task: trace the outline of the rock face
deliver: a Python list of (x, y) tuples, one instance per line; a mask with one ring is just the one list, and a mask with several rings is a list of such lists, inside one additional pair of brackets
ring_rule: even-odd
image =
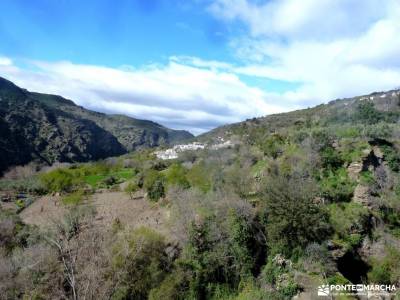
[(0, 77), (0, 173), (4, 171), (10, 166), (26, 164), (33, 161), (49, 164), (56, 162), (81, 162), (109, 157), (123, 154), (141, 147), (152, 147), (164, 144), (172, 144), (193, 137), (189, 132), (172, 130), (150, 121), (141, 120), (119, 115), (108, 115), (88, 110), (76, 105), (71, 101), (58, 96), (29, 92)]
[[(358, 183), (354, 190), (353, 201), (361, 204), (365, 206), (371, 207), (377, 204), (374, 196), (372, 195), (376, 194), (376, 189), (385, 187), (388, 183), (388, 176), (389, 172), (385, 163), (384, 160), (383, 154), (380, 148), (371, 141), (372, 147), (363, 151), (363, 155), (359, 161), (352, 162), (347, 168), (348, 173), (350, 178)], [(364, 171), (369, 171), (374, 173), (375, 183), (370, 185), (363, 184), (360, 180), (360, 173)]]

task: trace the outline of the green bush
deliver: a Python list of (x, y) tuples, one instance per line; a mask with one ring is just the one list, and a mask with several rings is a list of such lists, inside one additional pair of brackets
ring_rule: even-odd
[(373, 259), (371, 262), (371, 270), (368, 274), (368, 278), (369, 282), (379, 284), (395, 284), (399, 282), (400, 278), (400, 251), (392, 246), (388, 246), (385, 250), (385, 256), (380, 259)]
[(286, 263), (281, 264), (277, 263), (273, 258), (269, 258), (268, 262), (262, 271), (261, 280), (269, 284), (272, 284), (279, 294), (283, 299), (290, 299), (297, 294), (301, 287), (295, 282), (294, 274), (292, 270), (291, 271), (291, 266)]
[(311, 134), (313, 144), (313, 148), (318, 151), (320, 151), (328, 147), (331, 147), (335, 137), (330, 131), (325, 128), (321, 129), (319, 128), (314, 130), (313, 130)]
[(335, 274), (327, 278), (327, 281), (329, 285), (342, 285), (351, 284), (349, 280), (344, 277), (341, 273), (335, 273)]
[(176, 164), (172, 164), (165, 172), (166, 176), (166, 181), (169, 185), (173, 185), (181, 187), (185, 189), (190, 187), (190, 184), (186, 176), (187, 171), (185, 169), (182, 165), (178, 164), (174, 163)]
[(153, 170), (149, 170), (145, 175), (144, 182), (143, 186), (147, 192), (148, 198), (152, 201), (157, 201), (161, 198), (165, 196), (165, 178), (160, 172)]
[(170, 267), (170, 263), (165, 253), (166, 245), (163, 236), (148, 228), (143, 227), (130, 231), (120, 232), (117, 240), (112, 249), (112, 273), (119, 278), (119, 289), (113, 293), (113, 299), (147, 299), (150, 290), (159, 286), (165, 278)]
[(342, 166), (344, 162), (341, 157), (339, 153), (332, 147), (325, 147), (320, 153), (322, 165), (323, 168), (328, 169), (334, 170), (339, 168)]
[(357, 107), (356, 113), (354, 114), (354, 118), (356, 122), (360, 122), (367, 125), (372, 124), (374, 124), (380, 121), (383, 117), (382, 113), (376, 110), (373, 102), (371, 101), (364, 101), (360, 103), (359, 103)]
[(346, 127), (341, 127), (336, 130), (336, 133), (338, 137), (343, 138), (348, 138), (353, 139), (357, 138), (361, 136), (361, 132), (360, 127), (356, 126), (349, 127), (345, 126)]
[(268, 241), (270, 245), (275, 245), (281, 249), (282, 253), (291, 254), (290, 252), (297, 247), (303, 247), (312, 242), (317, 242), (326, 239), (330, 231), (328, 216), (324, 209), (314, 202), (316, 195), (315, 188), (312, 182), (304, 180), (300, 178), (293, 178), (271, 177), (267, 184), (263, 197), (263, 203), (265, 206), (264, 216)]
[(361, 183), (368, 186), (369, 185), (373, 185), (376, 181), (373, 172), (368, 170), (369, 171), (364, 171), (359, 174), (360, 183)]
[(332, 202), (349, 202), (353, 196), (354, 190), (356, 183), (349, 178), (347, 172), (346, 168), (341, 168), (334, 171), (330, 170), (330, 171), (324, 173), (320, 179), (319, 184), (322, 197)]
[(130, 198), (133, 199), (133, 195), (140, 189), (136, 181), (130, 181), (125, 188), (124, 192), (125, 191), (128, 195), (129, 193)]
[(184, 274), (181, 269), (173, 270), (173, 273), (168, 275), (162, 282), (159, 286), (151, 290), (149, 296), (149, 300), (157, 300), (161, 299), (168, 300), (173, 300), (188, 299), (185, 297), (188, 287), (188, 280)]
[(80, 191), (77, 191), (62, 197), (62, 200), (63, 204), (68, 205), (77, 205), (81, 203), (84, 199), (85, 198), (85, 194), (84, 192), (79, 190)]
[(1, 179), (0, 182), (0, 190), (6, 190), (4, 191), (14, 190), (23, 193), (29, 193), (38, 195), (42, 195), (46, 193), (46, 188), (40, 179), (39, 176), (33, 176), (28, 178), (22, 179), (13, 180), (9, 179)]
[(350, 164), (351, 163), (359, 160), (363, 155), (363, 151), (367, 150), (365, 149), (370, 149), (370, 145), (365, 141), (356, 141), (352, 139), (353, 140), (342, 141), (340, 151), (343, 162)]
[(23, 247), (26, 243), (26, 234), (24, 234), (26, 225), (23, 224), (19, 215), (13, 212), (0, 210), (0, 254), (0, 256), (4, 249), (6, 253), (11, 253), (14, 248), (19, 247)]
[(189, 182), (191, 187), (196, 187), (205, 193), (211, 190), (212, 184), (210, 171), (203, 163), (199, 163), (199, 164), (192, 165), (194, 166), (188, 171), (187, 176), (187, 178)]
[(75, 189), (82, 185), (83, 179), (80, 174), (69, 169), (56, 169), (56, 170), (43, 174), (39, 177), (42, 183), (47, 190), (51, 192), (70, 192)]
[(384, 139), (390, 137), (393, 133), (393, 131), (391, 127), (386, 123), (381, 122), (376, 124), (370, 125), (366, 125), (363, 130), (364, 137), (368, 137), (372, 139)]
[(400, 170), (400, 156), (399, 151), (398, 151), (391, 146), (386, 145), (382, 145), (381, 148), (383, 152), (385, 161), (387, 161), (388, 164), (391, 170), (395, 172), (399, 172)]
[(337, 237), (347, 244), (351, 248), (352, 248), (360, 243), (363, 235), (368, 233), (368, 226), (370, 214), (369, 209), (357, 203), (351, 202), (350, 203), (330, 204), (328, 207), (330, 218), (330, 222), (332, 226)]
[(253, 229), (250, 222), (245, 217), (240, 215), (236, 211), (231, 210), (228, 217), (229, 233), (229, 248), (233, 258), (232, 275), (237, 278), (235, 284), (250, 277), (255, 266), (255, 259), (252, 252), (256, 246)]
[(380, 214), (382, 218), (382, 219), (387, 225), (390, 230), (397, 235), (397, 232), (399, 232), (400, 226), (400, 213), (397, 209), (390, 207), (386, 207), (384, 206), (380, 208)]
[(283, 152), (283, 146), (284, 146), (286, 142), (286, 138), (283, 136), (278, 134), (274, 134), (270, 136), (265, 140), (263, 142), (261, 145), (261, 148), (265, 155), (269, 156), (275, 159)]

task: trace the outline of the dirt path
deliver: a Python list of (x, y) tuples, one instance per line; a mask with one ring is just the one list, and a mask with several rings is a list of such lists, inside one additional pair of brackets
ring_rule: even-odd
[[(169, 209), (161, 206), (155, 203), (152, 203), (142, 197), (139, 197), (132, 200), (126, 193), (118, 192), (106, 192), (102, 193), (96, 193), (92, 195), (88, 203), (96, 208), (95, 224), (106, 228), (112, 225), (114, 221), (118, 218), (123, 225), (133, 228), (144, 226), (149, 227), (161, 233), (171, 237), (171, 232), (168, 225), (169, 217)], [(42, 227), (49, 225), (58, 220), (62, 220), (63, 216), (68, 210), (60, 201), (59, 197), (45, 196), (38, 199), (31, 205), (25, 209), (19, 214), (25, 223), (32, 224)]]

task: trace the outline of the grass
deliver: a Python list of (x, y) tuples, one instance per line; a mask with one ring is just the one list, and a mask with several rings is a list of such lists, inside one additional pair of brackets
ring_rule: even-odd
[(78, 191), (67, 195), (62, 198), (62, 201), (64, 205), (77, 205), (81, 203), (84, 199), (85, 194), (81, 191)]
[(267, 167), (268, 163), (266, 160), (261, 160), (256, 163), (256, 164), (252, 166), (252, 170), (251, 170), (253, 175), (257, 175), (259, 174)]
[(124, 169), (106, 174), (101, 174), (89, 175), (85, 176), (85, 182), (94, 188), (101, 182), (105, 179), (112, 176), (116, 178), (117, 178), (117, 180), (125, 181), (130, 179), (134, 177), (134, 170), (132, 169)]
[(367, 170), (369, 171), (364, 171), (360, 173), (360, 182), (365, 185), (371, 185), (375, 183), (375, 180), (374, 175), (371, 171)]

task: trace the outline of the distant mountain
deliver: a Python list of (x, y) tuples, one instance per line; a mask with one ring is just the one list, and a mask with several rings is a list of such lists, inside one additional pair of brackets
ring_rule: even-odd
[(51, 164), (57, 161), (62, 162), (81, 162), (119, 155), (140, 148), (172, 144), (193, 138), (192, 134), (186, 131), (173, 130), (151, 121), (135, 119), (122, 115), (109, 115), (88, 110), (60, 96), (36, 93), (22, 89), (6, 79), (0, 77), (0, 173), (11, 166), (25, 164), (33, 160)]

